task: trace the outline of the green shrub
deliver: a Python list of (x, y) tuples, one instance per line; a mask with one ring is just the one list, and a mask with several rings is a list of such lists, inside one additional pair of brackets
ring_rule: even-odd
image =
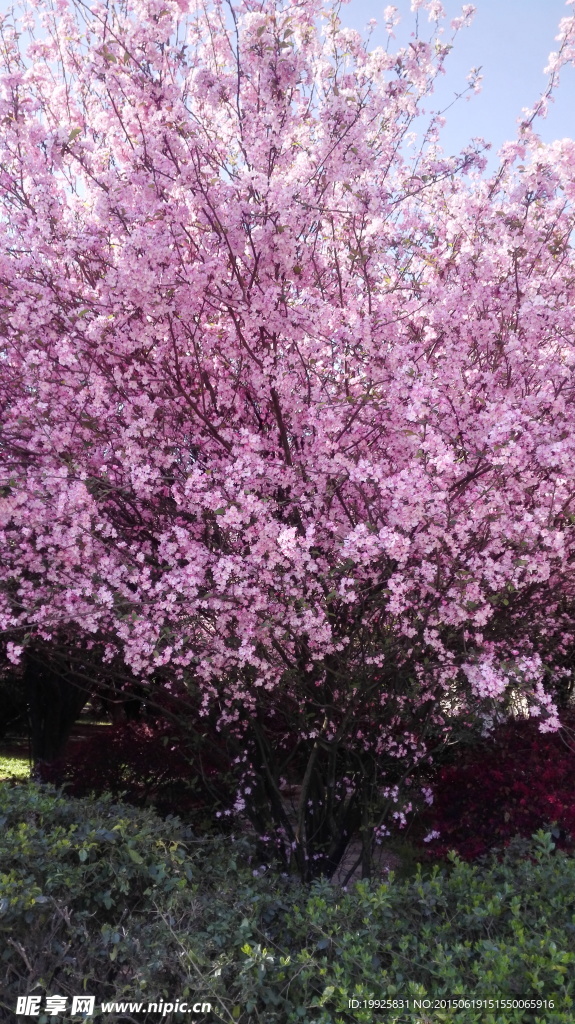
[[(554, 849), (550, 837), (541, 833), (531, 842), (514, 842), (501, 858), (477, 865), (457, 860), (400, 883), (358, 883), (345, 893), (325, 881), (305, 887), (291, 879), (260, 870), (247, 837), (199, 839), (175, 818), (161, 819), (151, 811), (115, 804), (110, 798), (73, 800), (48, 787), (0, 785), (0, 926), (6, 941), (0, 957), (0, 1006), (12, 1021), (17, 996), (30, 993), (70, 995), (88, 993), (96, 996), (97, 1021), (237, 1021), (241, 1024), (396, 1024), (428, 1020), (472, 1024), (571, 1024), (575, 1016), (575, 861)], [(99, 1014), (101, 1001), (171, 1001), (189, 998), (211, 1001), (212, 1013), (190, 1017), (173, 1013)], [(547, 999), (547, 1008), (418, 1009), (413, 1000), (459, 999)], [(380, 1010), (362, 1006), (364, 999), (410, 1000), (409, 1008)], [(351, 997), (361, 1005), (349, 1010)], [(35, 1017), (39, 1024), (55, 1017)]]
[(0, 779), (9, 778), (28, 778), (30, 775), (30, 762), (28, 758), (20, 756), (7, 754), (0, 754)]

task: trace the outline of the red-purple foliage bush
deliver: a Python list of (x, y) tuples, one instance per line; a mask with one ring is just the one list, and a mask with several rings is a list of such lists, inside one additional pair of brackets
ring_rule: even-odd
[(495, 848), (505, 846), (513, 836), (529, 837), (540, 828), (556, 824), (558, 845), (572, 848), (575, 832), (575, 744), (572, 739), (575, 714), (562, 715), (565, 730), (560, 733), (540, 733), (535, 719), (509, 721), (478, 748), (472, 749), (455, 764), (442, 767), (434, 785), (434, 801), (427, 823), (441, 835), (429, 845), (430, 857), (441, 857), (454, 848), (465, 860), (472, 860)]
[(217, 809), (234, 801), (226, 780), (229, 766), (224, 749), (213, 745), (208, 753), (177, 733), (169, 723), (128, 722), (123, 725), (102, 729), (95, 735), (79, 741), (60, 760), (39, 766), (42, 780), (64, 786), (69, 794), (76, 797), (109, 792), (137, 806), (153, 804), (160, 813), (190, 816), (212, 816)]

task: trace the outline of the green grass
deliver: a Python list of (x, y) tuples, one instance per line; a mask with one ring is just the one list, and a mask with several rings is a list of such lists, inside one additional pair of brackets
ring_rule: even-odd
[(0, 753), (0, 779), (7, 778), (28, 778), (30, 774), (30, 764), (27, 757), (4, 755)]

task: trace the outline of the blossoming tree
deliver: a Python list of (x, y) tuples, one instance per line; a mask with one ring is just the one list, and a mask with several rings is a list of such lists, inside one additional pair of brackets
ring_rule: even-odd
[[(480, 143), (453, 159), (438, 147), (440, 119), (432, 116), (415, 156), (405, 143), (448, 53), (440, 3), (414, 3), (433, 18), (429, 39), (416, 34), (404, 49), (372, 49), (317, 0), (248, 0), (233, 6), (196, 0), (121, 0), (115, 3), (49, 0), (3, 22), (1, 201), (2, 254), (0, 622), (11, 662), (40, 647), (90, 648), (153, 688), (186, 688), (201, 716), (237, 743), (238, 809), (246, 808), (260, 835), (305, 877), (334, 871), (354, 831), (364, 836), (364, 871), (369, 871), (372, 842), (416, 805), (425, 763), (461, 724), (505, 707), (518, 692), (545, 730), (559, 726), (553, 693), (572, 645), (575, 470), (573, 213), (575, 142), (542, 146), (532, 126), (543, 104), (525, 115), (517, 141), (504, 147), (499, 173), (486, 181)], [(573, 20), (565, 18), (550, 75), (573, 56)], [(283, 782), (297, 785), (297, 807), (290, 815)], [(455, 32), (473, 11), (465, 7)]]

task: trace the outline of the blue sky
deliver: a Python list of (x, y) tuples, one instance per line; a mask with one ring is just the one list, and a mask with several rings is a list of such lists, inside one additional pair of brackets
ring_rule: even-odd
[[(441, 139), (446, 154), (454, 154), (466, 145), (473, 136), (481, 136), (494, 145), (488, 166), (494, 170), (497, 150), (502, 143), (516, 135), (516, 121), (523, 107), (532, 107), (548, 81), (543, 72), (549, 53), (557, 49), (556, 36), (560, 20), (575, 9), (565, 6), (564, 0), (475, 0), (476, 13), (472, 26), (461, 30), (448, 60), (447, 73), (429, 105), (443, 108), (452, 100), (455, 93), (465, 88), (467, 74), (473, 66), (482, 66), (482, 92), (468, 100), (462, 99), (446, 114), (447, 122)], [(372, 45), (386, 44), (387, 35), (383, 27), (383, 11), (390, 1), (397, 9), (403, 20), (396, 30), (396, 45), (407, 42), (415, 24), (409, 0), (351, 0), (341, 11), (342, 23), (361, 30), (372, 17), (380, 23), (372, 38)], [(575, 136), (575, 67), (564, 69), (555, 102), (551, 106), (546, 120), (538, 119), (538, 130), (545, 141)], [(460, 13), (462, 2), (442, 0), (450, 19)], [(429, 33), (433, 26), (427, 22), (427, 12), (420, 12), (420, 34)]]
[[(558, 47), (555, 38), (560, 20), (575, 9), (566, 6), (564, 0), (475, 0), (476, 14), (472, 26), (461, 30), (448, 60), (447, 71), (429, 105), (442, 109), (450, 103), (456, 93), (465, 89), (467, 74), (473, 66), (482, 66), (482, 92), (468, 100), (460, 100), (446, 114), (447, 122), (442, 135), (442, 146), (448, 155), (457, 153), (475, 136), (481, 136), (493, 144), (488, 166), (491, 171), (497, 166), (496, 154), (501, 143), (516, 136), (516, 121), (523, 107), (532, 106), (546, 85), (546, 77), (543, 73), (550, 52)], [(538, 129), (544, 141), (575, 136), (575, 67), (564, 69), (560, 86), (546, 120), (538, 120)], [(352, 0), (342, 7), (341, 16), (343, 24), (362, 30), (370, 19), (375, 18), (379, 24), (372, 37), (372, 45), (386, 44), (387, 36), (384, 27), (383, 11), (391, 0)], [(410, 10), (410, 0), (392, 0), (403, 20), (396, 30), (395, 46), (406, 44), (414, 27), (414, 16)], [(450, 20), (460, 13), (463, 0), (442, 0)], [(420, 30), (422, 35), (431, 31), (426, 12), (420, 13)], [(12, 0), (0, 0), (0, 12), (6, 12), (12, 4)]]

